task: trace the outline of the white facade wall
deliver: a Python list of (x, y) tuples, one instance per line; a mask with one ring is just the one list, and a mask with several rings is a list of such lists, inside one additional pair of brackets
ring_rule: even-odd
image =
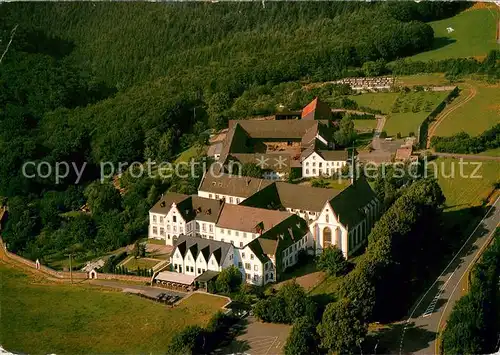
[(224, 242), (231, 243), (237, 248), (241, 248), (245, 246), (254, 239), (260, 235), (258, 233), (254, 233), (217, 227), (215, 235), (215, 240)]
[(235, 258), (235, 264), (238, 268), (242, 274), (243, 279), (248, 283), (258, 285), (262, 285), (263, 279), (263, 267), (262, 263), (252, 251), (249, 247), (245, 247), (241, 249), (236, 249)]
[(221, 200), (221, 199), (225, 200), (225, 203), (234, 204), (238, 204), (247, 198), (244, 197), (221, 194), (218, 194), (210, 192), (198, 190), (198, 196), (212, 199)]
[(302, 176), (305, 177), (331, 176), (340, 172), (347, 163), (347, 161), (328, 161), (323, 159), (320, 155), (314, 152), (302, 161)]
[(182, 216), (179, 212), (177, 207), (173, 206), (167, 214), (149, 213), (149, 217), (150, 219), (148, 236), (155, 239), (164, 240), (166, 245), (173, 245), (174, 238), (175, 238), (181, 234), (185, 234), (186, 230), (186, 223)]
[(287, 270), (285, 269), (294, 265), (298, 262), (298, 255), (301, 250), (307, 250), (307, 248), (313, 246), (313, 238), (311, 233), (309, 232), (302, 238), (295, 243), (290, 246), (282, 251), (282, 256), (281, 254), (282, 262), (282, 271)]

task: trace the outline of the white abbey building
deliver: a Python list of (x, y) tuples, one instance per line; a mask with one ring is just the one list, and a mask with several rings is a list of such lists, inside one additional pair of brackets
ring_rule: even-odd
[(233, 264), (239, 268), (247, 282), (260, 285), (279, 280), (281, 273), (297, 262), (299, 250), (306, 250), (313, 254), (321, 253), (322, 249), (335, 245), (348, 257), (363, 245), (379, 214), (379, 203), (367, 182), (363, 178), (343, 190), (323, 189), (253, 178), (224, 175), (217, 178), (205, 174), (199, 188), (199, 195), (190, 196), (174, 193), (165, 194), (150, 211), (149, 238), (164, 240), (166, 244), (175, 246), (171, 262), (174, 271), (190, 275), (197, 276), (208, 270), (218, 271)]

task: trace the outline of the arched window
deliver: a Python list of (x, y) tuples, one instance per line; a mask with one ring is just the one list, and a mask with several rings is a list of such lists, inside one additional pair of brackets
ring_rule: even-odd
[(323, 248), (327, 248), (331, 246), (332, 244), (332, 233), (330, 228), (329, 227), (325, 227), (323, 230)]
[(342, 240), (341, 236), (342, 234), (341, 229), (337, 227), (335, 233), (335, 244), (341, 251), (342, 249)]

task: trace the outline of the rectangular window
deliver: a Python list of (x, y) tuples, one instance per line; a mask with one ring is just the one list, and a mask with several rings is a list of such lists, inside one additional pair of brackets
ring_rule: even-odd
[(241, 268), (242, 268), (242, 262), (238, 262), (238, 267)]
[(246, 274), (246, 278), (247, 280), (251, 280), (251, 275), (250, 274)]
[(236, 203), (239, 204), (240, 203), (240, 199), (238, 198), (236, 198)]
[(243, 238), (247, 238), (247, 233), (244, 233), (243, 236)]
[(164, 218), (162, 217), (164, 216), (160, 216), (160, 223), (163, 223)]
[(201, 274), (201, 268), (198, 268), (197, 270), (198, 274)]
[(209, 225), (209, 231), (212, 232), (213, 232), (213, 225)]
[(161, 236), (165, 236), (165, 232), (164, 228), (160, 228), (160, 234)]
[(244, 247), (243, 246), (243, 242), (240, 242), (239, 245), (240, 248)]
[(175, 225), (173, 226), (173, 230), (175, 233), (177, 229)]
[(153, 227), (153, 234), (155, 235), (159, 234), (158, 233), (157, 227)]
[(233, 204), (233, 197), (230, 197), (230, 203)]
[(249, 263), (245, 263), (245, 269), (247, 270), (251, 270), (251, 264)]
[(219, 195), (217, 193), (215, 196), (215, 199), (219, 199)]
[(224, 229), (220, 229), (220, 233), (223, 234), (224, 234)]
[(177, 222), (177, 219), (175, 215), (173, 217), (173, 221), (174, 223)]
[(257, 282), (258, 280), (258, 275), (256, 274), (254, 274), (253, 279), (253, 281)]
[(202, 231), (206, 231), (206, 225), (204, 222), (202, 225)]
[(237, 231), (235, 231), (235, 235), (238, 236), (239, 236), (239, 232)]
[(227, 233), (229, 235), (231, 235), (231, 230), (228, 230)]
[(174, 264), (174, 269), (177, 270), (178, 268), (178, 264)]
[(153, 215), (153, 222), (156, 223), (157, 222), (157, 218), (156, 215)]
[(254, 271), (258, 271), (259, 270), (258, 265), (254, 265)]
[(250, 254), (250, 259), (253, 260), (254, 260), (254, 255), (252, 254)]
[(245, 259), (245, 253), (242, 253), (242, 258)]
[(212, 194), (209, 194), (209, 198), (212, 199)]

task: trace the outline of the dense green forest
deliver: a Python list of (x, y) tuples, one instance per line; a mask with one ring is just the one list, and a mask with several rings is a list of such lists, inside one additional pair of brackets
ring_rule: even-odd
[[(5, 53), (0, 65), (0, 196), (8, 197), (9, 217), (3, 236), (12, 250), (30, 257), (53, 257), (69, 251), (85, 254), (99, 253), (129, 243), (147, 233), (147, 211), (161, 193), (168, 189), (190, 193), (196, 190), (197, 179), (134, 179), (126, 175), (121, 182), (126, 192), (121, 196), (110, 182), (96, 185), (99, 163), (105, 161), (113, 163), (151, 160), (170, 161), (185, 148), (205, 142), (207, 129), (225, 127), (228, 119), (255, 112), (244, 105), (245, 96), (266, 95), (284, 82), (301, 81), (324, 81), (361, 73), (367, 62), (383, 63), (417, 53), (430, 47), (434, 32), (424, 21), (451, 16), (464, 7), (464, 3), (379, 3), (327, 2), (308, 3), (183, 3), (0, 3), (0, 53)], [(28, 179), (22, 176), (22, 166), (27, 161), (56, 163), (63, 160), (81, 167), (87, 164), (77, 186), (74, 172), (58, 184), (54, 177)], [(86, 203), (91, 213), (67, 213), (79, 210)], [(302, 95), (293, 104), (301, 104), (309, 97)]]

